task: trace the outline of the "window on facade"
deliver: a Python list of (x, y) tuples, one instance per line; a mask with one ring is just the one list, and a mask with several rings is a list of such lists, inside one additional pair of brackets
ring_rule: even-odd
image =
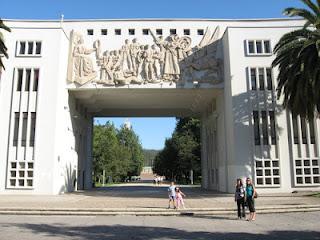
[(23, 69), (18, 69), (17, 84), (17, 91), (21, 91), (22, 89), (23, 74)]
[(301, 122), (301, 132), (302, 142), (303, 144), (307, 144), (307, 130), (306, 119), (302, 117), (300, 118)]
[(190, 29), (184, 29), (184, 35), (190, 35)]
[(271, 68), (266, 68), (267, 85), (267, 89), (270, 90), (272, 90), (273, 86), (272, 85), (272, 72)]
[(176, 34), (176, 29), (170, 29), (170, 35), (172, 35)]
[(256, 49), (258, 54), (259, 54), (263, 53), (262, 48), (262, 41), (256, 41)]
[(94, 30), (92, 29), (87, 29), (87, 35), (93, 35), (94, 34)]
[(25, 87), (25, 91), (29, 91), (30, 90), (30, 86), (31, 74), (31, 69), (26, 69), (26, 74)]
[(115, 29), (115, 35), (121, 35), (121, 29)]
[(162, 35), (163, 33), (162, 29), (156, 29), (156, 34), (158, 35)]
[(204, 30), (202, 29), (198, 29), (197, 31), (198, 35), (204, 35)]
[(275, 116), (275, 112), (273, 111), (269, 111), (270, 124), (271, 132), (271, 143), (272, 145), (276, 145), (276, 131)]
[(31, 114), (31, 119), (30, 134), (30, 147), (33, 147), (34, 145), (35, 135), (36, 119), (36, 114), (37, 113), (33, 112)]
[[(129, 29), (128, 31), (129, 35), (135, 35), (135, 29)], [(119, 35), (120, 35), (120, 34), (119, 33)]]
[(248, 49), (250, 54), (254, 54), (255, 52), (255, 48), (254, 41), (248, 41)]
[(107, 35), (107, 29), (101, 29), (101, 35)]
[(265, 88), (265, 81), (264, 68), (260, 68), (258, 69), (259, 75), (259, 88), (260, 90), (264, 90)]
[(298, 126), (298, 122), (297, 117), (292, 116), (292, 120), (293, 132), (294, 144), (299, 144), (299, 139)]
[(309, 123), (310, 139), (310, 143), (312, 144), (315, 144), (315, 132), (314, 121), (312, 120), (310, 120)]
[(41, 55), (42, 43), (39, 41), (19, 41), (17, 44), (16, 54), (19, 56), (39, 56)]
[(264, 43), (264, 52), (267, 53), (271, 53), (270, 41), (269, 40), (265, 40)]
[(149, 35), (149, 29), (144, 29), (142, 30), (143, 34), (144, 35)]
[(36, 53), (34, 54), (39, 55), (41, 54), (41, 42), (36, 42)]
[(33, 87), (33, 91), (37, 91), (38, 89), (39, 74), (39, 69), (34, 69), (34, 76)]
[(27, 126), (28, 114), (27, 112), (23, 112), (23, 116), (22, 129), (21, 146), (26, 146), (27, 130)]
[(248, 40), (247, 43), (248, 51), (247, 53), (251, 55), (270, 55), (271, 53), (271, 47), (270, 40)]
[(260, 145), (260, 136), (259, 121), (259, 115), (258, 111), (254, 111), (253, 113), (253, 117), (254, 131), (254, 137), (255, 145)]
[(261, 113), (262, 121), (262, 127), (263, 143), (264, 145), (268, 145), (269, 144), (268, 141), (268, 126), (267, 117), (267, 113), (266, 111), (262, 111)]
[(17, 146), (18, 144), (19, 127), (19, 121), (20, 117), (19, 116), (19, 112), (15, 112), (14, 115), (14, 126), (13, 141), (13, 146)]
[(26, 46), (26, 42), (20, 42), (20, 46), (19, 53), (20, 55), (24, 55), (25, 54)]
[(256, 68), (251, 68), (250, 71), (251, 85), (251, 89), (253, 90), (257, 90), (257, 79), (256, 72)]
[(34, 43), (32, 42), (28, 42), (28, 54), (31, 55), (33, 54), (33, 49)]

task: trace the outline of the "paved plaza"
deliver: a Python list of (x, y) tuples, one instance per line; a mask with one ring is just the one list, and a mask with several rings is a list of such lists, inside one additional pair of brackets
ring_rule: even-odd
[(235, 216), (201, 217), (165, 217), (161, 216), (153, 217), (122, 216), (96, 217), (83, 217), (75, 216), (71, 217), (45, 216), (0, 216), (0, 239), (3, 240), (69, 240), (99, 240), (108, 239), (123, 240), (136, 239), (163, 240), (167, 239), (202, 240), (206, 239), (245, 240), (258, 239), (256, 240), (272, 239), (283, 240), (288, 239), (293, 240), (302, 240), (320, 239), (320, 227), (319, 229), (320, 215), (317, 211), (312, 213), (302, 213), (270, 214), (258, 215), (256, 222), (249, 222), (242, 220), (236, 220)]
[[(0, 209), (9, 208), (17, 208), (36, 209), (43, 208), (47, 209), (64, 208), (92, 209), (95, 208), (100, 209), (104, 208), (111, 209), (118, 209), (116, 208), (126, 209), (130, 208), (135, 209), (165, 209), (168, 203), (167, 199), (167, 189), (168, 185), (156, 186), (149, 184), (121, 184), (102, 188), (98, 188), (90, 191), (83, 191), (54, 196), (50, 195), (3, 195), (0, 199)], [(182, 186), (182, 190), (186, 195), (185, 202), (187, 209), (206, 208), (235, 208), (234, 198), (233, 194), (227, 194), (204, 190), (199, 187), (187, 186)], [(257, 208), (287, 207), (320, 205), (320, 198), (314, 197), (310, 197), (311, 192), (300, 192), (302, 193), (278, 194), (260, 194), (256, 202)]]

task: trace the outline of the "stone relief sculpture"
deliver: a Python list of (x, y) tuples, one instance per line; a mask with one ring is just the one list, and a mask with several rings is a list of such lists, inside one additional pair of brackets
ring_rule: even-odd
[(82, 85), (89, 81), (95, 79), (97, 75), (93, 67), (93, 63), (89, 55), (95, 51), (97, 50), (95, 49), (90, 49), (85, 47), (84, 45), (83, 36), (73, 31), (71, 33), (71, 41), (70, 39), (71, 45), (71, 52), (69, 58), (69, 70), (71, 66), (73, 71), (69, 73), (69, 80), (71, 79), (72, 82), (76, 82)]
[[(161, 36), (157, 36), (150, 30), (154, 44), (150, 45), (146, 45), (140, 44), (136, 38), (131, 41), (126, 39), (124, 45), (118, 50), (107, 51), (101, 52), (99, 40), (95, 41), (92, 48), (85, 47), (83, 43), (83, 37), (79, 34), (72, 31), (71, 36), (68, 75), (68, 80), (83, 85), (88, 82), (93, 82), (108, 86), (116, 85), (158, 83), (162, 82), (177, 83), (184, 83), (194, 81), (212, 83), (217, 83), (222, 81), (222, 61), (217, 56), (217, 45), (219, 30), (217, 27), (213, 32), (208, 27), (201, 41), (197, 46), (191, 47), (191, 38), (187, 36), (180, 37), (177, 35), (171, 35), (165, 39)], [(96, 65), (100, 73), (98, 79), (91, 56), (95, 51)]]

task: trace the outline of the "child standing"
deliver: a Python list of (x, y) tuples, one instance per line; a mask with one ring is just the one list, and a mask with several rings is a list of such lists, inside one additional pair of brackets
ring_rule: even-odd
[(187, 196), (179, 189), (181, 188), (177, 187), (175, 189), (176, 201), (176, 205), (177, 209), (179, 209), (181, 205), (182, 206), (184, 210), (185, 208), (183, 198), (183, 197)]
[(176, 208), (175, 203), (176, 192), (175, 191), (176, 185), (175, 187), (174, 182), (171, 182), (171, 183), (168, 189), (169, 202), (168, 209), (170, 209), (170, 203), (172, 202), (174, 209)]

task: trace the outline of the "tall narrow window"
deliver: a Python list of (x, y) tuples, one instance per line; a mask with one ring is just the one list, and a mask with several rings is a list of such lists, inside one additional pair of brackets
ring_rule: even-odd
[(315, 132), (314, 121), (313, 119), (309, 121), (309, 125), (310, 137), (310, 142), (311, 144), (315, 144)]
[(265, 83), (264, 69), (262, 68), (260, 68), (258, 69), (259, 73), (259, 88), (260, 90), (264, 90), (265, 89), (265, 85), (264, 81)]
[(36, 114), (37, 113), (33, 112), (31, 114), (31, 119), (30, 134), (30, 147), (33, 147), (34, 146), (35, 136), (36, 119)]
[(275, 112), (273, 111), (269, 111), (270, 124), (271, 130), (271, 143), (272, 145), (276, 145), (276, 131), (275, 116)]
[(269, 40), (265, 40), (264, 43), (264, 53), (271, 53), (270, 41)]
[(256, 45), (257, 53), (260, 54), (262, 53), (262, 41), (256, 41)]
[(31, 69), (26, 69), (26, 76), (25, 87), (25, 91), (29, 92), (28, 91), (30, 90), (30, 86), (31, 74)]
[(41, 54), (41, 42), (36, 42), (36, 53), (34, 54), (39, 55)]
[(267, 113), (266, 111), (262, 111), (261, 113), (262, 121), (262, 127), (263, 143), (264, 145), (268, 145), (269, 144), (268, 141), (268, 128), (267, 117)]
[(251, 85), (251, 89), (253, 90), (257, 90), (257, 79), (256, 72), (256, 68), (252, 68), (250, 69)]
[(267, 89), (270, 90), (272, 90), (273, 86), (272, 85), (272, 73), (271, 68), (266, 68), (267, 85)]
[(292, 116), (293, 133), (294, 143), (295, 144), (299, 144), (299, 139), (298, 128), (298, 124), (297, 117)]
[(33, 91), (37, 91), (38, 89), (39, 74), (39, 69), (34, 69), (34, 76), (33, 87)]
[(259, 122), (259, 115), (258, 111), (253, 111), (253, 117), (254, 131), (254, 135), (255, 145), (260, 145), (260, 137)]
[(33, 47), (34, 43), (32, 42), (28, 42), (28, 53), (29, 55), (33, 54)]
[(13, 142), (13, 146), (17, 146), (18, 144), (19, 127), (19, 112), (15, 112), (14, 117), (14, 127)]
[(26, 42), (20, 42), (20, 46), (19, 53), (20, 55), (24, 55), (25, 54), (26, 46)]
[(301, 128), (302, 142), (303, 144), (307, 144), (307, 132), (306, 119), (302, 117), (300, 118), (301, 122)]
[(27, 126), (28, 114), (27, 112), (23, 112), (23, 116), (22, 131), (21, 146), (26, 146), (27, 130)]
[(17, 85), (17, 91), (21, 91), (22, 89), (23, 74), (23, 69), (18, 69)]
[(248, 41), (248, 49), (250, 54), (256, 53), (255, 52), (255, 50), (254, 41)]

